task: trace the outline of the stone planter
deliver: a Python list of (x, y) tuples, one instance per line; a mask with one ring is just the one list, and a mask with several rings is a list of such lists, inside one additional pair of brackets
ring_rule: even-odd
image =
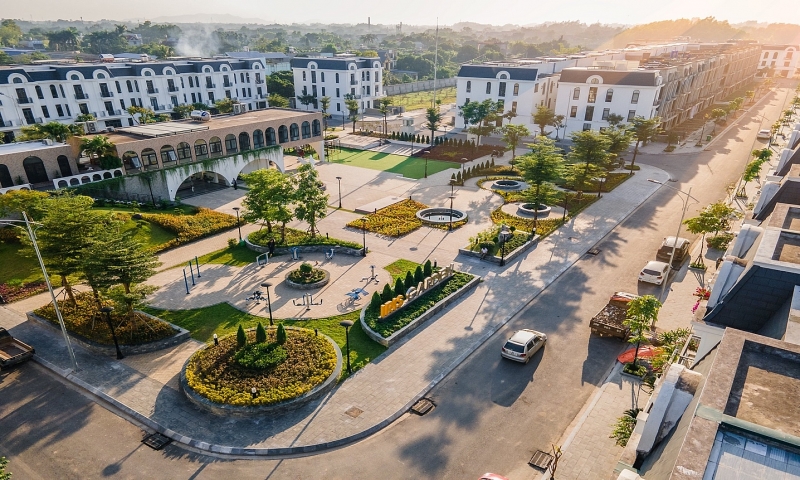
[(542, 208), (534, 209), (534, 204), (530, 203), (523, 203), (518, 206), (517, 212), (517, 216), (530, 217), (546, 218), (551, 212), (551, 207), (544, 205), (537, 205)]
[[(536, 235), (530, 240), (526, 242), (519, 247), (512, 251), (506, 251), (505, 260), (506, 265), (521, 255), (529, 249), (535, 244), (538, 243), (540, 236)], [(459, 254), (471, 257), (475, 257), (480, 259), (481, 255), (480, 251), (472, 251), (467, 248), (459, 248)], [(497, 256), (487, 256), (482, 260), (499, 265), (501, 261), (501, 257)]]
[(285, 283), (288, 287), (299, 290), (311, 290), (320, 288), (328, 284), (330, 279), (330, 274), (327, 270), (321, 269), (316, 269), (324, 272), (324, 278), (321, 280), (316, 282), (305, 284), (293, 282), (289, 278), (292, 272), (287, 273), (285, 277)]

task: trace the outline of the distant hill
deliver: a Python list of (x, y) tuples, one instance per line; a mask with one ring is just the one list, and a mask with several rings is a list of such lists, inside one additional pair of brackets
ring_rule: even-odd
[(800, 45), (800, 25), (777, 23), (775, 24), (748, 26), (742, 27), (747, 31), (748, 37), (757, 40), (762, 43), (781, 44), (789, 44)]
[(263, 19), (255, 17), (244, 17), (228, 14), (193, 14), (169, 16), (163, 16), (147, 19), (154, 23), (167, 23), (171, 24), (184, 23), (200, 23), (223, 24), (269, 24), (274, 23)]
[(682, 37), (690, 37), (693, 41), (708, 42), (721, 42), (733, 39), (740, 39), (749, 38), (746, 30), (732, 26), (726, 21), (719, 21), (711, 17), (701, 19), (684, 19), (660, 21), (631, 27), (619, 33), (611, 39), (609, 47), (616, 48), (624, 47), (630, 44), (658, 42), (670, 41)]

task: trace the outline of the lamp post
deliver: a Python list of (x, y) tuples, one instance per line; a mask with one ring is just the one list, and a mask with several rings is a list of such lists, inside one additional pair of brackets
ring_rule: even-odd
[(349, 328), (353, 326), (353, 321), (347, 320), (340, 321), (340, 325), (344, 327), (346, 332), (346, 347), (347, 367), (348, 375), (352, 374), (352, 370), (350, 360), (349, 337)]
[(452, 227), (453, 218), (453, 201), (455, 197), (454, 195), (450, 195), (449, 197), (450, 201), (449, 220), (449, 225), (448, 230), (452, 232), (453, 226)]
[(429, 151), (425, 151), (421, 152), (423, 153), (425, 159), (424, 174), (424, 178), (428, 178), (428, 158), (427, 153), (428, 155)]
[(269, 290), (270, 287), (272, 287), (272, 284), (268, 282), (263, 282), (265, 283), (261, 283), (261, 286), (266, 289), (267, 295), (268, 306), (269, 316), (270, 326), (274, 325), (272, 312), (271, 307), (271, 300)]
[(498, 236), (501, 244), (501, 257), (500, 266), (505, 266), (505, 244), (507, 239), (511, 234), (507, 226), (504, 223), (501, 228), (500, 232)]
[(237, 224), (239, 239), (239, 243), (243, 242), (242, 241), (241, 227), (240, 226), (239, 213), (240, 207), (233, 207), (233, 209), (236, 213), (237, 220)]
[(362, 237), (363, 241), (362, 256), (365, 257), (367, 253), (366, 248), (366, 224), (367, 220), (366, 218), (362, 218), (361, 220), (362, 224)]
[(338, 191), (339, 201), (338, 208), (341, 209), (342, 207), (341, 187), (341, 181), (342, 177), (338, 176), (334, 177), (337, 179), (338, 183)]
[(120, 349), (117, 338), (115, 334), (115, 330), (110, 315), (111, 311), (114, 311), (113, 307), (107, 306), (100, 309), (101, 312), (105, 313), (107, 323), (111, 332), (112, 338), (115, 346), (117, 359), (123, 359), (124, 357)]
[[(689, 199), (691, 199), (698, 203), (701, 203), (695, 197), (691, 196), (692, 187), (690, 185), (688, 192), (684, 192), (674, 187), (672, 187), (660, 181), (652, 179), (648, 179), (649, 182), (658, 184), (671, 189), (680, 194), (687, 195), (684, 201), (682, 197), (683, 205), (682, 212), (672, 249), (671, 249), (668, 272), (672, 269), (673, 262), (676, 249), (681, 228), (688, 206)], [(661, 293), (659, 298), (663, 302), (665, 290), (668, 278), (665, 278), (662, 283)]]

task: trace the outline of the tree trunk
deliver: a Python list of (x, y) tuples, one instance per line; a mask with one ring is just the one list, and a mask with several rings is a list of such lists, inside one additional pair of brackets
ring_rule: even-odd
[(354, 120), (352, 123), (352, 132), (354, 135), (355, 131), (356, 123), (358, 121)]
[(77, 307), (77, 303), (74, 294), (73, 290), (67, 279), (67, 275), (61, 275), (61, 284), (67, 294), (68, 297), (73, 306)]
[(281, 243), (284, 244), (285, 242), (285, 236), (286, 222), (282, 222), (281, 229)]
[(271, 223), (272, 222), (268, 221), (263, 222), (266, 224), (268, 233), (272, 234), (272, 228)]
[(629, 175), (633, 175), (633, 169), (638, 151), (639, 143), (640, 145), (640, 140), (637, 140), (636, 145), (634, 150), (634, 154), (630, 165), (630, 170)]
[(637, 369), (638, 357), (638, 352), (640, 345), (640, 343), (641, 342), (637, 341), (634, 359), (633, 364), (635, 369), (636, 367)]
[(536, 229), (538, 224), (538, 208), (540, 201), (540, 188), (541, 184), (537, 182), (536, 187), (536, 192), (534, 200), (534, 232), (530, 232), (535, 234)]
[(129, 321), (133, 321), (134, 312), (133, 307), (133, 301), (129, 299), (131, 292), (131, 287), (130, 283), (122, 283), (126, 294), (126, 300), (125, 300), (127, 308), (127, 314)]

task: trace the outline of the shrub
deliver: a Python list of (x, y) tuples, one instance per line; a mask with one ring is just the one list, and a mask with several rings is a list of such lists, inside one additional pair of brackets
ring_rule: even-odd
[(286, 330), (282, 323), (280, 323), (277, 328), (276, 338), (276, 342), (278, 345), (282, 345), (286, 342), (287, 338), (287, 335)]
[(261, 322), (258, 322), (256, 330), (256, 343), (265, 343), (267, 338), (266, 332)]
[(170, 248), (202, 238), (222, 231), (231, 229), (236, 227), (236, 217), (200, 207), (195, 215), (183, 215), (183, 210), (179, 209), (181, 215), (159, 214), (142, 214), (143, 219), (155, 224), (177, 235), (177, 238), (158, 246), (158, 251)]
[(390, 300), (394, 297), (392, 289), (389, 283), (387, 283), (384, 287), (382, 292), (381, 295), (382, 302), (384, 303)]
[(262, 370), (272, 369), (283, 362), (288, 358), (288, 354), (284, 348), (278, 344), (272, 343), (268, 344), (264, 343), (253, 343), (238, 350), (234, 356), (236, 363), (243, 367), (251, 369)]
[(372, 296), (369, 308), (371, 312), (379, 312), (380, 310), (380, 306), (381, 306), (383, 302), (381, 296), (378, 292), (374, 292)]
[(397, 296), (401, 295), (405, 295), (406, 289), (405, 287), (403, 278), (399, 277), (398, 277), (395, 283), (394, 291), (394, 295)]
[(241, 324), (240, 324), (237, 330), (237, 336), (236, 334), (237, 342), (237, 349), (240, 349), (246, 346), (247, 338), (244, 330)]
[(307, 275), (311, 273), (313, 269), (313, 267), (310, 263), (304, 262), (299, 266), (299, 271), (304, 274)]
[(274, 229), (272, 233), (264, 229), (252, 233), (248, 235), (248, 240), (255, 245), (266, 247), (270, 239), (274, 238), (278, 245), (282, 247), (286, 247), (308, 245), (318, 245), (341, 246), (360, 250), (362, 247), (360, 243), (347, 241), (319, 234), (312, 238), (307, 232), (286, 227), (285, 232), (285, 241), (281, 242), (281, 234), (279, 229)]
[(404, 280), (404, 286), (406, 290), (418, 284), (415, 282), (414, 275), (411, 271), (408, 271)]
[(423, 271), (422, 266), (418, 265), (415, 270), (414, 275), (414, 284), (417, 284), (423, 281), (425, 277)]
[(402, 201), (381, 209), (376, 212), (366, 216), (367, 221), (365, 225), (361, 219), (354, 220), (347, 224), (348, 227), (360, 229), (364, 228), (368, 231), (382, 235), (393, 237), (401, 236), (411, 232), (422, 226), (422, 223), (416, 216), (417, 211), (428, 207), (426, 205), (410, 199), (406, 199)]
[(616, 444), (622, 447), (626, 446), (635, 427), (636, 423), (636, 418), (641, 409), (635, 408), (625, 411), (623, 416), (619, 418), (615, 424), (610, 438), (614, 438), (616, 440)]
[(229, 248), (233, 248), (237, 246), (239, 242), (238, 241), (236, 238), (229, 238), (227, 241), (228, 246)]
[(432, 265), (430, 260), (427, 260), (424, 265), (423, 267), (424, 277), (428, 277), (432, 275), (433, 271)]
[(709, 248), (720, 250), (726, 250), (730, 243), (733, 239), (734, 235), (730, 233), (723, 233), (707, 239), (706, 242)]

